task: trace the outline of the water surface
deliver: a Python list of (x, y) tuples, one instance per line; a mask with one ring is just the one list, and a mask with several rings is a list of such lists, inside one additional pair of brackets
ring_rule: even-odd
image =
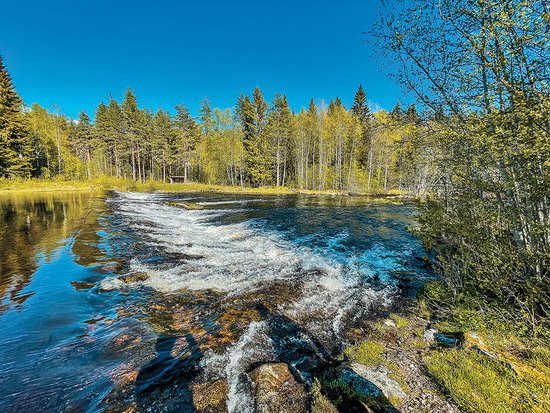
[(193, 394), (201, 383), (223, 382), (228, 395), (228, 410), (234, 412), (253, 411), (246, 372), (262, 362), (281, 361), (289, 364), (293, 373), (305, 383), (310, 383), (362, 326), (360, 322), (404, 294), (409, 294), (430, 276), (421, 259), (424, 253), (417, 239), (406, 230), (414, 224), (415, 206), (372, 203), (367, 198), (295, 196), (266, 197), (203, 194), (73, 193), (0, 197), (0, 411), (120, 411), (131, 406), (139, 410), (193, 412)]

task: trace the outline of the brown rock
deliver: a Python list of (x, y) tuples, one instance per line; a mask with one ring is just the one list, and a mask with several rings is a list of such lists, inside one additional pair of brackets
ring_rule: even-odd
[(226, 405), (228, 390), (228, 386), (226, 381), (221, 379), (212, 382), (200, 383), (195, 383), (191, 385), (193, 403), (198, 413), (224, 413), (228, 410)]
[(118, 279), (123, 282), (126, 283), (130, 283), (143, 281), (147, 280), (148, 276), (147, 273), (141, 272), (134, 272), (136, 273), (131, 273), (119, 276)]
[(304, 386), (297, 382), (290, 372), (287, 365), (283, 363), (274, 363), (261, 365), (252, 372), (250, 376), (254, 384), (255, 394), (255, 406), (258, 413), (299, 413), (307, 411), (307, 395)]

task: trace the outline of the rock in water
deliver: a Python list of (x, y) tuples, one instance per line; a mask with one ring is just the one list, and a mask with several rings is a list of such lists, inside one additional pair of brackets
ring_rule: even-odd
[(148, 274), (143, 272), (133, 272), (135, 273), (131, 273), (119, 276), (118, 279), (125, 283), (131, 283), (140, 282), (144, 281), (148, 279)]
[(204, 383), (196, 383), (191, 385), (192, 396), (194, 405), (197, 412), (204, 413), (225, 413), (227, 410), (226, 400), (227, 401), (228, 386), (226, 381), (222, 380), (216, 380), (216, 381)]
[(297, 382), (290, 372), (287, 365), (283, 363), (273, 363), (259, 366), (249, 375), (254, 383), (255, 397), (255, 405), (257, 413), (299, 413), (307, 411), (307, 395), (304, 386)]

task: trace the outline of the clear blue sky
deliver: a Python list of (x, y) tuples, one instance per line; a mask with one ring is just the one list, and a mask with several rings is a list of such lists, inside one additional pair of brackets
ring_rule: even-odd
[(239, 92), (249, 93), (259, 85), (269, 100), (278, 91), (286, 94), (292, 107), (296, 110), (308, 104), (310, 98), (327, 101), (338, 95), (346, 105), (350, 105), (357, 87), (362, 82), (371, 102), (389, 110), (397, 100), (399, 90), (386, 75), (382, 63), (376, 58), (377, 52), (365, 45), (363, 32), (369, 29), (377, 12), (378, 0), (319, 1), (198, 1), (138, 0), (130, 1), (28, 0), (2, 2), (2, 22), (0, 26), (0, 51), (16, 85), (26, 104), (37, 102), (47, 108), (58, 105), (63, 113), (73, 117), (83, 108), (91, 114), (99, 102), (112, 95), (119, 100), (127, 87), (133, 87), (140, 105), (152, 109), (162, 107), (171, 110), (175, 104), (184, 103), (194, 112), (203, 96), (207, 95), (216, 107), (233, 107)]

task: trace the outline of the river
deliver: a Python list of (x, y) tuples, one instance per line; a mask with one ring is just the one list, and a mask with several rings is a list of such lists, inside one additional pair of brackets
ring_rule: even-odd
[(431, 275), (422, 259), (425, 254), (418, 240), (407, 229), (415, 224), (416, 206), (380, 203), (364, 197), (223, 195), (202, 193), (188, 194), (113, 193), (20, 194), (0, 196), (0, 412), (41, 412), (122, 411), (131, 406), (139, 411), (194, 412), (193, 394), (204, 383), (223, 383), (228, 411), (235, 413), (253, 411), (249, 380), (246, 373), (259, 364), (272, 361), (286, 362), (299, 380), (307, 384), (361, 332), (362, 322), (405, 295), (410, 295)]

